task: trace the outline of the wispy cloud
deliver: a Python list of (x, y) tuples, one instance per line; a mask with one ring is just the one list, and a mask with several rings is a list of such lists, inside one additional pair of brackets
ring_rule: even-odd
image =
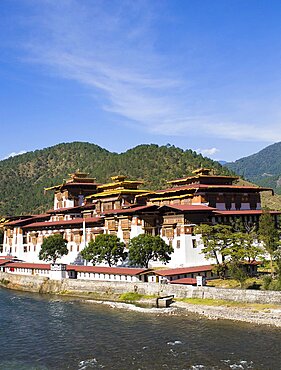
[[(44, 20), (41, 22), (42, 13), (37, 20), (36, 27), (42, 27), (38, 37), (33, 38), (25, 46), (29, 53), (28, 61), (48, 65), (54, 72), (65, 78), (74, 80), (93, 89), (94, 95), (97, 88), (103, 95), (102, 108), (126, 118), (134, 124), (138, 124), (152, 131), (161, 129), (162, 122), (172, 119), (179, 120), (186, 109), (181, 103), (177, 91), (183, 86), (180, 78), (170, 71), (166, 60), (154, 51), (151, 27), (152, 18), (150, 2), (141, 1), (134, 4), (124, 2), (116, 4), (114, 11), (105, 10), (102, 2), (94, 9), (90, 7), (89, 13), (74, 0), (59, 2), (59, 6), (52, 2), (45, 2)], [(93, 16), (90, 24), (89, 15)]]
[(183, 76), (184, 72), (176, 70), (175, 65), (157, 49), (157, 34), (155, 27), (159, 10), (163, 3), (153, 3), (149, 1), (113, 1), (109, 3), (104, 1), (86, 2), (75, 0), (46, 0), (37, 5), (37, 14), (30, 19), (30, 26), (34, 29), (33, 36), (25, 45), (26, 61), (48, 66), (52, 72), (63, 78), (74, 80), (88, 88), (103, 110), (116, 114), (125, 119), (126, 123), (156, 134), (169, 135), (195, 135), (199, 132), (215, 137), (239, 140), (259, 140), (271, 142), (281, 140), (281, 125), (275, 125), (274, 131), (268, 127), (233, 119), (224, 118), (221, 112), (208, 112), (203, 103), (199, 104), (192, 95), (193, 91), (189, 86), (188, 76)]
[(24, 150), (22, 150), (18, 152), (13, 152), (1, 159), (3, 160), (7, 159), (11, 157), (13, 157), (24, 154), (28, 151)]
[(204, 156), (212, 156), (220, 151), (218, 148), (212, 147), (214, 148), (209, 148), (201, 149), (199, 148), (195, 150), (198, 153), (202, 154)]

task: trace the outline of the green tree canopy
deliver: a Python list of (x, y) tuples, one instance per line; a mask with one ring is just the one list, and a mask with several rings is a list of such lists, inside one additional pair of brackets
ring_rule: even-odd
[(234, 261), (230, 263), (228, 267), (229, 267), (229, 272), (231, 277), (236, 280), (240, 283), (240, 287), (242, 288), (244, 284), (248, 277), (248, 275), (241, 265), (238, 262)]
[(54, 234), (44, 239), (39, 254), (39, 259), (41, 260), (48, 261), (52, 261), (52, 263), (55, 263), (57, 259), (61, 258), (63, 256), (68, 254), (67, 244), (67, 240), (65, 240), (61, 234)]
[(220, 224), (214, 225), (202, 224), (196, 228), (196, 233), (201, 234), (204, 245), (202, 251), (207, 259), (215, 259), (217, 264), (220, 264), (220, 262), (224, 262), (227, 255), (230, 247), (232, 243), (232, 227), (227, 225)]
[(221, 224), (211, 225), (203, 224), (197, 227), (196, 232), (202, 235), (202, 240), (204, 244), (202, 251), (207, 259), (215, 259), (219, 276), (223, 278), (226, 276), (227, 264), (231, 263), (237, 265), (244, 260), (254, 260), (262, 252), (255, 242), (256, 236), (254, 232), (254, 228), (247, 232), (240, 222), (238, 222), (233, 225), (227, 225)]
[(271, 214), (270, 215), (269, 211), (265, 210), (261, 216), (259, 222), (259, 228), (258, 233), (259, 239), (262, 243), (263, 247), (270, 257), (270, 261), (271, 275), (273, 274), (273, 262), (277, 254), (280, 247), (280, 242), (279, 233)]
[(149, 261), (154, 260), (154, 261), (158, 260), (162, 262), (167, 263), (171, 259), (170, 255), (174, 251), (172, 246), (167, 245), (163, 239), (159, 236), (154, 236), (146, 234), (141, 234), (136, 237), (132, 238), (129, 243), (129, 259), (131, 264), (137, 265), (145, 267), (148, 267)]
[(200, 167), (211, 168), (219, 174), (230, 174), (229, 170), (218, 163), (202, 156), (191, 150), (183, 150), (173, 146), (141, 145), (119, 154), (110, 152), (94, 144), (78, 142), (64, 143), (51, 147), (27, 153), (0, 161), (0, 215), (15, 215), (37, 213), (43, 212), (51, 207), (53, 202), (53, 191), (43, 194), (44, 187), (50, 187), (61, 183), (68, 178), (68, 174), (75, 171), (79, 168), (83, 171), (95, 176), (100, 184), (110, 181), (110, 177), (119, 174), (127, 175), (129, 179), (136, 180), (142, 179), (145, 183), (144, 188), (153, 190), (168, 186), (166, 180), (192, 175), (192, 170)]
[(99, 234), (94, 241), (89, 242), (88, 246), (83, 249), (81, 253), (82, 257), (88, 261), (91, 261), (93, 264), (105, 262), (110, 266), (115, 265), (120, 261), (122, 261), (126, 258), (127, 254), (125, 251), (125, 245), (117, 236), (108, 234)]

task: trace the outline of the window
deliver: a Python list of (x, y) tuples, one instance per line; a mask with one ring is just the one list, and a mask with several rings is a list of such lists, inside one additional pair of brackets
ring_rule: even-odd
[(197, 248), (197, 243), (196, 239), (192, 239), (192, 244), (193, 248)]
[(180, 244), (181, 244), (180, 240), (177, 240), (177, 248), (180, 248)]

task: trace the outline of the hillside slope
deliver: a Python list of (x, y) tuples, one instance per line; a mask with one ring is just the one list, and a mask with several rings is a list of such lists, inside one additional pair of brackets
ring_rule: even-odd
[(201, 166), (214, 169), (217, 174), (230, 174), (229, 170), (218, 163), (202, 156), (191, 150), (185, 150), (169, 145), (163, 146), (153, 145), (140, 145), (121, 154), (112, 153), (94, 144), (77, 142), (65, 143), (44, 149), (26, 153), (22, 155), (0, 161), (0, 215), (16, 215), (42, 212), (52, 206), (53, 193), (49, 192), (44, 196), (43, 189), (50, 186), (61, 183), (63, 179), (67, 179), (69, 174), (78, 170), (88, 173), (102, 183), (110, 180), (110, 176), (121, 174), (127, 175), (130, 179), (141, 179), (145, 182), (144, 187), (150, 189), (162, 188), (167, 186), (166, 181), (190, 174), (195, 169)]
[(269, 146), (265, 148), (259, 152), (250, 156), (242, 158), (234, 162), (225, 164), (225, 166), (239, 175), (244, 177), (245, 179), (255, 183), (261, 186), (270, 187), (274, 189), (278, 194), (281, 194), (281, 142)]

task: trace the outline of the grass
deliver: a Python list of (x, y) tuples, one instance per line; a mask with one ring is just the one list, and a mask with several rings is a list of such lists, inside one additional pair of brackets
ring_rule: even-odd
[(0, 284), (4, 285), (2, 286), (7, 286), (10, 282), (10, 281), (3, 278), (3, 279), (0, 280)]
[(119, 296), (119, 299), (122, 301), (136, 301), (141, 299), (142, 297), (143, 299), (143, 295), (139, 294), (140, 293), (130, 292), (126, 292), (128, 293), (124, 293)]
[(267, 207), (270, 209), (277, 210), (281, 210), (281, 195), (277, 194), (271, 195), (271, 192), (263, 192), (261, 195), (262, 203), (262, 207)]
[[(230, 289), (241, 288), (240, 285), (240, 283), (236, 280), (228, 278), (229, 279), (219, 279), (209, 280), (207, 286), (211, 286), (219, 288), (226, 288)], [(252, 278), (248, 278), (243, 284), (243, 289), (245, 289), (249, 288), (255, 284), (261, 284), (262, 286), (262, 280), (256, 277)]]
[(124, 293), (119, 296), (119, 300), (124, 301), (137, 301), (147, 299), (153, 299), (158, 297), (155, 295), (145, 295), (134, 292), (127, 292), (125, 293)]
[(190, 298), (184, 298), (180, 299), (175, 299), (178, 301), (198, 305), (214, 306), (218, 306), (238, 308), (244, 308), (251, 309), (257, 311), (261, 311), (273, 309), (280, 309), (279, 305), (270, 304), (248, 303), (241, 302), (231, 301), (212, 299)]

